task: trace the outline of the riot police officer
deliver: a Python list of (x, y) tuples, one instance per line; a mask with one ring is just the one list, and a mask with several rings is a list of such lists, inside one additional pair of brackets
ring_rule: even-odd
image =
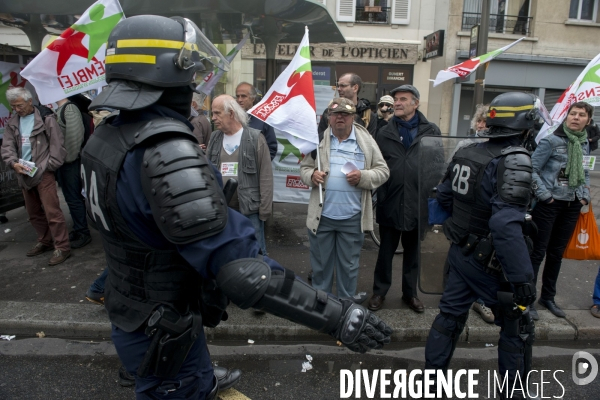
[[(457, 343), (465, 325), (471, 305), (478, 297), (494, 309), (495, 323), (501, 327), (498, 349), (499, 373), (503, 379), (506, 373), (511, 390), (517, 373), (522, 377), (531, 360), (531, 346), (534, 337), (533, 322), (524, 308), (535, 301), (535, 288), (532, 281), (533, 272), (523, 231), (530, 194), (532, 166), (529, 154), (521, 145), (538, 117), (536, 97), (527, 93), (512, 92), (499, 95), (490, 104), (486, 122), (489, 130), (481, 135), (490, 141), (466, 146), (457, 151), (449, 165), (443, 180), (437, 187), (437, 200), (451, 215), (443, 225), (445, 235), (451, 242), (448, 258), (449, 270), (444, 292), (439, 305), (440, 311), (432, 324), (425, 350), (426, 368), (446, 371)], [(503, 398), (527, 398), (517, 385), (517, 391), (503, 391)]]
[(105, 292), (105, 305), (112, 324), (112, 338), (119, 356), (128, 372), (135, 375), (137, 397), (147, 399), (213, 399), (218, 389), (207, 348), (202, 325), (214, 326), (227, 317), (225, 309), (229, 301), (244, 309), (251, 307), (269, 312), (331, 335), (352, 350), (364, 352), (371, 348), (379, 348), (390, 341), (391, 329), (376, 316), (360, 306), (313, 289), (275, 261), (261, 255), (251, 222), (242, 215), (227, 208), (220, 175), (197, 144), (188, 120), (195, 74), (205, 75), (217, 67), (227, 69), (228, 63), (191, 20), (144, 15), (125, 19), (117, 25), (109, 36), (106, 54), (106, 78), (108, 85), (89, 108), (110, 107), (121, 111), (99, 125), (83, 150), (81, 170), (85, 188), (87, 213), (101, 234), (109, 272)]

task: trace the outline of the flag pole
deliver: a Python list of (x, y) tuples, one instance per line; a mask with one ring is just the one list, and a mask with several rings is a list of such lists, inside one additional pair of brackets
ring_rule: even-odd
[[(319, 204), (321, 208), (323, 205), (323, 197), (322, 193), (323, 193), (322, 185), (323, 184), (319, 183)], [(321, 171), (320, 159), (319, 143), (317, 146), (316, 151), (317, 149), (317, 170), (320, 171)]]

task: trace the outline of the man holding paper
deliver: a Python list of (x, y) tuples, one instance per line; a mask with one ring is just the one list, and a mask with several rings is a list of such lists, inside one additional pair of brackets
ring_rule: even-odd
[[(321, 170), (317, 170), (317, 162), (313, 156), (314, 152), (305, 156), (301, 166), (301, 177), (303, 182), (312, 188), (308, 207), (307, 224), (310, 247), (310, 258), (313, 271), (312, 287), (328, 292), (332, 291), (334, 271), (336, 276), (337, 295), (341, 298), (350, 298), (359, 303), (366, 300), (366, 296), (356, 295), (360, 251), (364, 240), (364, 232), (373, 229), (371, 192), (389, 179), (389, 169), (376, 143), (367, 129), (354, 122), (356, 107), (351, 100), (344, 98), (335, 98), (328, 108), (329, 127), (324, 131), (324, 136), (319, 145), (319, 153)], [(319, 184), (323, 185), (323, 205), (319, 199)]]
[[(30, 221), (37, 233), (38, 243), (25, 254), (32, 257), (54, 249), (53, 255), (48, 262), (52, 266), (64, 262), (70, 255), (70, 246), (65, 218), (61, 210), (58, 197), (54, 172), (63, 164), (67, 154), (64, 144), (64, 139), (54, 114), (44, 107), (39, 109), (33, 106), (32, 94), (26, 89), (18, 87), (7, 90), (6, 96), (15, 113), (6, 124), (1, 153), (3, 161), (16, 171), (19, 184), (22, 189), (26, 207)], [(49, 111), (49, 115), (42, 115), (41, 111)]]

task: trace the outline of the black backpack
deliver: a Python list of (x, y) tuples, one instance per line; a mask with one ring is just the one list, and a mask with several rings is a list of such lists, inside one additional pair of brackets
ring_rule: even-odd
[(68, 101), (62, 108), (59, 117), (63, 124), (65, 123), (65, 109), (68, 104), (72, 104), (76, 105), (80, 112), (82, 120), (84, 127), (84, 136), (81, 147), (82, 148), (85, 146), (89, 138), (93, 134), (94, 128), (94, 123), (93, 118), (88, 112), (89, 105), (91, 104), (91, 100), (81, 94), (78, 94), (68, 97)]

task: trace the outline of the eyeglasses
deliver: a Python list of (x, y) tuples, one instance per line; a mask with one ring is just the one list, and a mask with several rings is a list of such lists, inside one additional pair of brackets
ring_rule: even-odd
[(386, 107), (390, 108), (394, 106), (393, 105), (386, 103), (382, 103), (377, 106), (380, 108)]
[(339, 83), (335, 86), (339, 88), (344, 88), (352, 85), (348, 84), (341, 84)]

